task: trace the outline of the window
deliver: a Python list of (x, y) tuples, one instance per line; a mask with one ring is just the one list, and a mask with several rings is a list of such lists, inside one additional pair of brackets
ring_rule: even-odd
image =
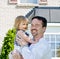
[(37, 1), (38, 0), (17, 0), (17, 5), (20, 6), (38, 6)]
[(48, 40), (49, 43), (51, 47), (52, 53), (52, 57), (60, 57), (60, 33), (47, 33), (49, 34), (45, 34), (45, 36), (44, 36), (46, 40)]
[(46, 40), (48, 40), (49, 43), (51, 47), (52, 52), (52, 56), (53, 58), (58, 57), (56, 58), (60, 57), (60, 23), (48, 23), (47, 26), (48, 24), (47, 29), (44, 36)]

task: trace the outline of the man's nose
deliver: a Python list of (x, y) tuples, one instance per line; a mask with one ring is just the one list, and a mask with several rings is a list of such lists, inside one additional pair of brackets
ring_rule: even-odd
[(36, 27), (34, 26), (32, 26), (32, 29), (36, 29)]

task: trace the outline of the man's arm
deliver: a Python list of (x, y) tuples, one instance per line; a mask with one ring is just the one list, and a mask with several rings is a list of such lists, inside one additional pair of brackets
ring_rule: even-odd
[(18, 52), (13, 50), (13, 52), (12, 50), (9, 54), (9, 59), (23, 59), (22, 55)]
[[(31, 52), (28, 48), (29, 47), (24, 47), (22, 50), (22, 54), (18, 53), (20, 52), (14, 52), (14, 50), (10, 56), (12, 55), (12, 59), (34, 59), (33, 54)], [(9, 59), (10, 59), (10, 58), (9, 57)]]
[(33, 45), (33, 48), (30, 49), (29, 47), (25, 47), (22, 49), (22, 53), (23, 59), (50, 59), (51, 58), (50, 53), (50, 49), (48, 44), (44, 43), (42, 43), (44, 44), (41, 43)]
[(22, 53), (23, 59), (35, 59), (34, 56), (34, 55), (29, 48), (30, 47), (25, 47), (22, 49)]
[(13, 59), (23, 59), (22, 55), (18, 53), (15, 53), (12, 55)]
[(18, 32), (19, 37), (25, 40), (26, 42), (33, 43), (33, 44), (37, 42), (38, 41), (34, 41), (29, 37), (22, 31), (21, 30), (19, 31)]

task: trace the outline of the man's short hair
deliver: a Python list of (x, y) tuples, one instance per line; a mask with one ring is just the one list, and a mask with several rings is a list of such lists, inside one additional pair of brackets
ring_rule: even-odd
[(47, 19), (45, 17), (39, 16), (34, 16), (31, 21), (34, 19), (36, 19), (42, 21), (42, 25), (43, 27), (47, 27)]

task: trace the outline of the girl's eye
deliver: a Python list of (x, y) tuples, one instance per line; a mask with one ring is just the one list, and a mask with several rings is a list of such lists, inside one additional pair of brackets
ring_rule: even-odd
[(22, 24), (25, 25), (29, 25), (27, 24)]

